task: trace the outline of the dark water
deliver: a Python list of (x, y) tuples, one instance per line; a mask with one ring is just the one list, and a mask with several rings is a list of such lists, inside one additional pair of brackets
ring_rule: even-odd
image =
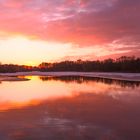
[(0, 140), (140, 140), (140, 82), (131, 82), (110, 80), (94, 78), (74, 77), (34, 77), (27, 77), (32, 79), (28, 81), (12, 82), (2, 82), (0, 85)]

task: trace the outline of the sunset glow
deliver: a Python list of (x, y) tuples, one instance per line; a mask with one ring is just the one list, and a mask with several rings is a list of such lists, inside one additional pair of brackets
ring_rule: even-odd
[(58, 0), (60, 1), (54, 0), (19, 0), (0, 0), (0, 59), (1, 63), (11, 63), (18, 64), (37, 65), (44, 61), (50, 62), (50, 61), (73, 60), (81, 59), (88, 60), (102, 59), (112, 57), (110, 58), (115, 58), (119, 56), (126, 55), (131, 56), (129, 55), (139, 56), (140, 52), (140, 40), (139, 42), (140, 34), (140, 19), (140, 0), (105, 0), (107, 1), (101, 0)]
[(140, 47), (140, 0), (0, 0), (0, 140), (91, 140), (140, 140)]

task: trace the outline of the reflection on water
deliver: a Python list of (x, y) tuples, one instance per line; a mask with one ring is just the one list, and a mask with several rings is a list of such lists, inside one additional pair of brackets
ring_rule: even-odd
[(76, 77), (38, 77), (34, 76), (32, 77), (26, 77), (31, 79), (30, 81), (14, 82), (3, 82), (0, 86), (0, 140), (69, 140), (140, 140), (140, 89), (139, 82), (133, 82), (119, 81), (100, 79), (96, 78)]
[(89, 77), (82, 77), (76, 76), (78, 77), (74, 76), (64, 76), (58, 77), (60, 76), (56, 77), (51, 76), (45, 77), (43, 76), (39, 78), (43, 81), (47, 81), (54, 80), (63, 81), (67, 83), (72, 82), (79, 83), (80, 85), (80, 83), (92, 81), (99, 82), (111, 85), (112, 84), (121, 85), (119, 86), (126, 87), (130, 87), (134, 88), (140, 86), (140, 82), (136, 81), (130, 81), (116, 80), (103, 78)]

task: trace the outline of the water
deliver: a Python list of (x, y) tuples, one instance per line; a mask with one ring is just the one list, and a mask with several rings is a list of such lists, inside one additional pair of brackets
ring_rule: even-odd
[(73, 77), (45, 77), (29, 76), (29, 81), (25, 81), (3, 82), (0, 83), (0, 140), (140, 140), (140, 82), (134, 82), (118, 81), (101, 79), (95, 78)]

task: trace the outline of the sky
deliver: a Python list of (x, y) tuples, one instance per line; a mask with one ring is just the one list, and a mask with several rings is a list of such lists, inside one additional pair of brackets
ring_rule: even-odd
[(140, 57), (140, 0), (0, 0), (0, 62), (3, 63), (24, 64), (29, 65), (37, 65), (42, 62), (50, 62), (68, 60), (75, 60), (79, 59), (88, 60), (93, 60), (119, 57), (123, 55)]

